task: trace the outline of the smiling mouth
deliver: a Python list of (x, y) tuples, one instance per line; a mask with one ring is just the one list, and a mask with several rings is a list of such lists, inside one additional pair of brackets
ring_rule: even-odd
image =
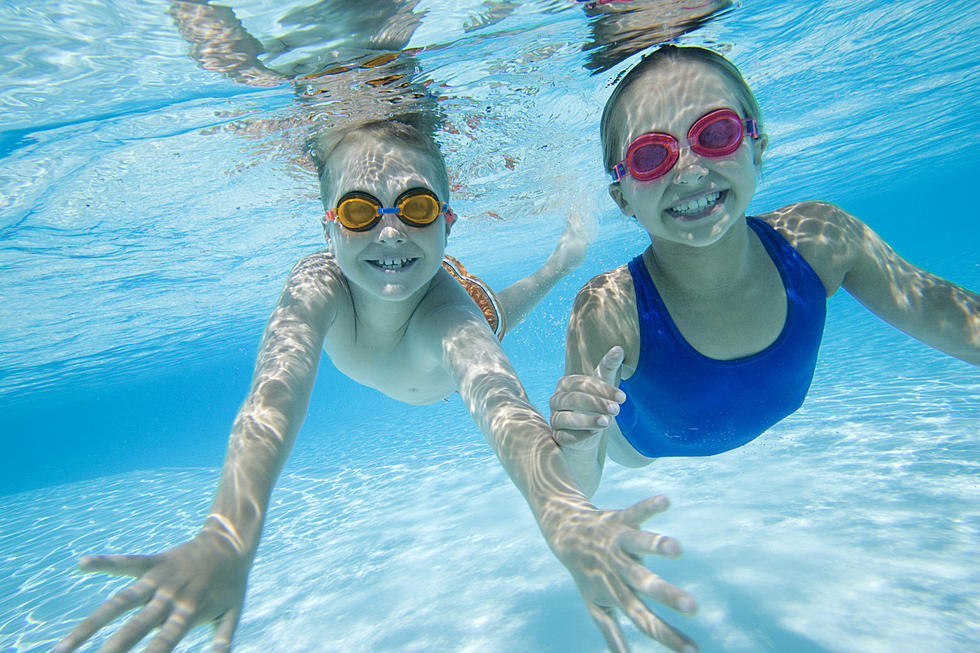
[(668, 208), (667, 212), (676, 218), (682, 221), (690, 221), (699, 219), (704, 217), (711, 213), (715, 208), (723, 202), (727, 196), (727, 190), (706, 194), (688, 201)]
[(368, 263), (382, 270), (390, 272), (395, 272), (400, 271), (412, 266), (418, 259), (416, 258), (385, 258), (381, 259), (367, 260)]

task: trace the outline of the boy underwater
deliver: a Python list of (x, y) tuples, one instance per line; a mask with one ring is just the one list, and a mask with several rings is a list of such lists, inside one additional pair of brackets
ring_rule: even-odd
[(115, 618), (138, 608), (100, 650), (106, 652), (128, 650), (158, 627), (146, 650), (169, 651), (197, 624), (215, 623), (213, 651), (228, 651), (243, 608), (247, 579), (259, 542), (270, 496), (305, 416), (322, 350), (341, 373), (408, 404), (430, 404), (456, 391), (526, 500), (552, 550), (572, 574), (594, 619), (616, 607), (634, 615), (640, 612), (633, 603), (635, 590), (690, 613), (695, 603), (638, 563), (640, 554), (679, 555), (677, 541), (637, 529), (644, 520), (668, 507), (663, 497), (650, 498), (622, 511), (596, 510), (575, 484), (548, 423), (530, 403), (498, 340), (506, 323), (515, 324), (563, 277), (583, 261), (588, 240), (572, 221), (543, 268), (496, 296), (443, 254), (454, 216), (448, 204), (449, 186), (444, 160), (432, 136), (405, 122), (389, 119), (346, 130), (332, 145), (316, 148), (328, 248), (304, 257), (291, 272), (266, 327), (248, 395), (234, 422), (218, 487), (203, 527), (192, 539), (160, 554), (144, 556), (86, 556), (80, 568), (137, 578), (81, 622), (54, 650), (60, 653), (74, 650)]

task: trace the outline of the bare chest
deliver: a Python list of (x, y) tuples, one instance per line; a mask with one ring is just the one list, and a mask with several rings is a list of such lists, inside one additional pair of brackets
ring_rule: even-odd
[(340, 316), (324, 341), (324, 352), (338, 370), (356, 382), (375, 389), (394, 399), (407, 403), (419, 405), (435, 402), (451, 394), (454, 389), (454, 383), (436, 358), (416, 345), (411, 333), (373, 333), (357, 325), (348, 316)]

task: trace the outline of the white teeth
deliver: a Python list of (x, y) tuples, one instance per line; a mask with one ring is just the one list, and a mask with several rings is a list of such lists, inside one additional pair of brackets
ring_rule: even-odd
[(719, 192), (702, 196), (689, 202), (671, 207), (672, 212), (684, 214), (692, 214), (700, 212), (712, 205), (719, 199), (721, 193)]
[(407, 258), (389, 259), (380, 259), (374, 262), (377, 266), (387, 270), (394, 270), (399, 269), (407, 265), (412, 259)]

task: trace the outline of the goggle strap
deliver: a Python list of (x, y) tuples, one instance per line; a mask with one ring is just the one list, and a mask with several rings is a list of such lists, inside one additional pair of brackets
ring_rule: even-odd
[(326, 210), (324, 216), (325, 221), (331, 222), (337, 220), (337, 213), (332, 209), (330, 210)]
[(627, 170), (624, 162), (620, 162), (615, 165), (612, 170), (610, 174), (614, 177), (616, 182), (618, 182), (627, 175)]
[(759, 135), (757, 122), (753, 119), (745, 119), (745, 124), (747, 132), (753, 139), (758, 139)]

